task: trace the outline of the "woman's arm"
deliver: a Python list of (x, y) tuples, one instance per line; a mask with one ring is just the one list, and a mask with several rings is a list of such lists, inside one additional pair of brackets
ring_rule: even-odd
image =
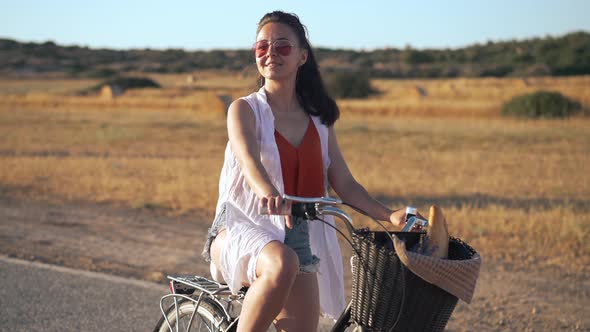
[(328, 172), (328, 178), (331, 186), (342, 200), (366, 212), (372, 217), (379, 220), (387, 221), (391, 221), (394, 225), (399, 227), (403, 225), (405, 214), (405, 209), (392, 210), (385, 206), (375, 199), (367, 192), (363, 186), (358, 183), (351, 173), (343, 157), (338, 144), (333, 126), (329, 128), (329, 155), (331, 162)]
[(256, 138), (256, 120), (253, 112), (249, 104), (242, 99), (238, 99), (231, 104), (228, 110), (227, 118), (228, 136), (231, 147), (241, 167), (247, 182), (254, 192), (259, 197), (261, 207), (266, 207), (269, 214), (278, 214), (282, 203), (282, 198), (279, 192), (273, 185), (260, 159), (260, 147)]

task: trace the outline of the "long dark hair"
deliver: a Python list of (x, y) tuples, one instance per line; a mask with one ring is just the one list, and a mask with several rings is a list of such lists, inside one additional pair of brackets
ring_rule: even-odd
[[(264, 15), (258, 24), (257, 35), (265, 24), (270, 23), (279, 23), (287, 25), (293, 30), (297, 37), (301, 47), (306, 49), (308, 53), (307, 61), (298, 70), (296, 81), (296, 94), (298, 99), (307, 114), (320, 117), (322, 123), (328, 126), (332, 126), (339, 117), (340, 112), (338, 107), (333, 98), (329, 96), (325, 88), (317, 63), (307, 36), (307, 32), (306, 28), (300, 21), (297, 15), (278, 11), (274, 11)], [(263, 86), (265, 82), (265, 78), (261, 74), (258, 78), (259, 86)]]

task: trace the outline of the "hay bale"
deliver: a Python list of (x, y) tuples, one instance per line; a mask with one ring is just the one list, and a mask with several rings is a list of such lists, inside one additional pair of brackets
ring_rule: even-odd
[(100, 96), (103, 98), (108, 99), (113, 99), (122, 95), (123, 93), (123, 89), (119, 86), (115, 84), (104, 84), (101, 88), (100, 92)]

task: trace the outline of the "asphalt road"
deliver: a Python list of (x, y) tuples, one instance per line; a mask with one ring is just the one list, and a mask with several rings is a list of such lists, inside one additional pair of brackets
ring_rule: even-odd
[(151, 331), (160, 317), (159, 298), (169, 290), (166, 286), (142, 281), (133, 280), (97, 273), (76, 270), (33, 262), (18, 260), (0, 256), (0, 331), (84, 331), (88, 332), (99, 331)]
[[(0, 255), (0, 332), (8, 331), (15, 332), (58, 331), (62, 332), (77, 331), (89, 332), (100, 331), (152, 331), (160, 317), (159, 301), (161, 296), (169, 292), (168, 287), (164, 285), (98, 273), (78, 270), (57, 266), (15, 259)], [(332, 324), (329, 319), (320, 318), (319, 332), (329, 331)]]

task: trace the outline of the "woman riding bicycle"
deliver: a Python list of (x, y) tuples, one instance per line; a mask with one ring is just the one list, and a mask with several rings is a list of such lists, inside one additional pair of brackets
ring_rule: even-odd
[(328, 184), (345, 201), (365, 211), (375, 219), (389, 221), (399, 227), (403, 226), (404, 209), (393, 211), (370, 196), (351, 174), (338, 145), (334, 125), (339, 116), (339, 108), (324, 88), (316, 60), (306, 34), (306, 30), (296, 15), (276, 11), (267, 14), (260, 20), (253, 49), (259, 74), (260, 90), (235, 101), (229, 107), (227, 118), (229, 140), (220, 179), (219, 196), (215, 217), (204, 252), (234, 293), (244, 285), (250, 286), (244, 301), (237, 331), (265, 331), (274, 320), (277, 330), (316, 331), (320, 313), (336, 318), (345, 307), (342, 259), (335, 231), (321, 223), (307, 223), (282, 215), (291, 203), (282, 201), (282, 194), (310, 197), (327, 196)]

